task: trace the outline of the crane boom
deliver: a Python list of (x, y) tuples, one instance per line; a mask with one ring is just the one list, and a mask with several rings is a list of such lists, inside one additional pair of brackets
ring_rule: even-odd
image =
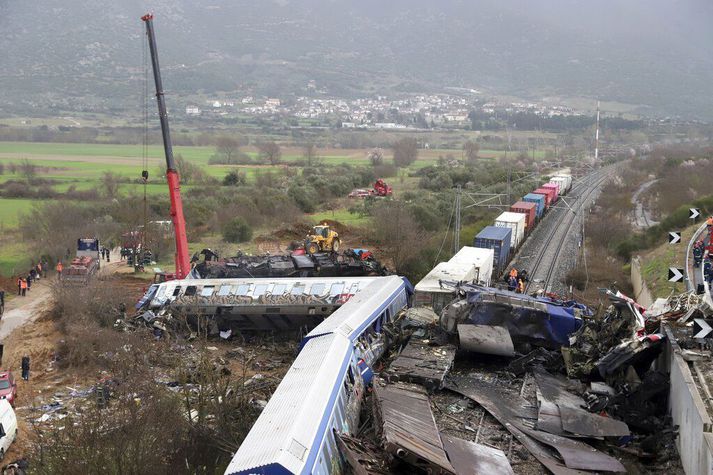
[(186, 227), (180, 191), (180, 179), (173, 154), (169, 125), (159, 65), (158, 55), (153, 26), (153, 14), (147, 14), (140, 18), (145, 22), (156, 89), (156, 94), (167, 168), (166, 174), (169, 190), (171, 208), (170, 212), (174, 229), (176, 249), (175, 260), (175, 270), (176, 278), (181, 279), (185, 278), (190, 270), (190, 263), (186, 231)]

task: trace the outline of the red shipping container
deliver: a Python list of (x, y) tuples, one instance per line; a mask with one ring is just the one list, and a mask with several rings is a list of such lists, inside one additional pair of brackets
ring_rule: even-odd
[(535, 190), (532, 193), (544, 195), (545, 197), (545, 208), (549, 208), (553, 201), (554, 194), (554, 190), (547, 188), (539, 188)]
[(552, 201), (555, 202), (558, 200), (559, 194), (559, 185), (555, 183), (550, 182), (550, 183), (545, 184), (541, 187), (554, 190), (554, 197)]
[(535, 223), (536, 216), (536, 212), (537, 204), (532, 202), (518, 201), (511, 206), (510, 210), (513, 212), (521, 213), (526, 215), (526, 228), (528, 232), (531, 230)]

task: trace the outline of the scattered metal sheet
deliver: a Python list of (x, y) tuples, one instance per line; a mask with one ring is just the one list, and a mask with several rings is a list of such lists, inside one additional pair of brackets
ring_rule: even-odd
[(538, 428), (554, 434), (567, 436), (606, 437), (625, 436), (630, 434), (627, 424), (621, 421), (589, 412), (583, 409), (586, 405), (585, 401), (580, 397), (567, 391), (567, 387), (576, 387), (580, 383), (555, 377), (543, 371), (535, 371), (535, 379), (538, 386), (538, 402), (541, 406), (547, 404), (546, 412), (550, 413), (554, 412), (549, 403), (553, 403), (558, 406), (559, 412), (561, 432), (547, 430), (556, 426), (554, 424), (541, 427), (538, 413)]
[(613, 388), (605, 383), (601, 382), (591, 382), (589, 392), (596, 394), (615, 396), (616, 392)]
[(402, 351), (397, 358), (393, 360), (385, 374), (389, 381), (402, 381), (420, 384), (429, 389), (437, 389), (442, 387), (443, 380), (452, 366), (455, 357), (456, 347), (450, 344), (441, 346), (429, 346), (425, 341), (412, 339)]
[(442, 434), (443, 445), (452, 464), (455, 469), (457, 475), (513, 475), (514, 473), (506, 456), (503, 451), (448, 435)]
[[(527, 436), (543, 444), (553, 447), (560, 455), (565, 463), (565, 467), (559, 467), (557, 473), (578, 473), (565, 470), (582, 470), (612, 472), (624, 472), (625, 468), (618, 460), (605, 454), (582, 442), (565, 438), (557, 435), (531, 429), (522, 422), (522, 418), (525, 413), (524, 408), (530, 404), (518, 395), (504, 391), (483, 381), (479, 381), (473, 378), (466, 379), (459, 378), (454, 380), (454, 384), (449, 383), (448, 388), (476, 401), (489, 412), (514, 435), (520, 439), (511, 429), (513, 427)], [(541, 453), (531, 452), (554, 473), (554, 470), (547, 465), (552, 463), (553, 457), (541, 459)]]
[(515, 351), (511, 336), (507, 328), (502, 326), (459, 324), (457, 328), (459, 338), (460, 348), (469, 351), (487, 354), (506, 356), (515, 356)]
[(512, 423), (510, 421), (518, 417), (512, 412), (512, 408), (501, 404), (500, 394), (487, 394), (472, 391), (468, 386), (469, 381), (461, 378), (451, 378), (446, 386), (449, 389), (473, 400), (477, 402), (507, 429), (524, 447), (528, 449), (533, 456), (555, 475), (585, 475), (590, 473), (583, 471), (570, 469), (564, 465), (556, 458), (542, 445), (524, 433)]
[(372, 446), (366, 441), (355, 438), (345, 434), (340, 434), (335, 431), (335, 438), (338, 447), (355, 475), (386, 475), (391, 473), (386, 463), (380, 448)]
[(543, 431), (558, 435), (562, 435), (563, 433), (562, 422), (559, 407), (555, 404), (545, 399), (540, 399), (538, 396), (538, 412), (536, 428)]
[(574, 434), (593, 437), (609, 437), (626, 436), (630, 435), (630, 431), (626, 423), (609, 417), (604, 417), (597, 414), (593, 414), (581, 409), (561, 405), (559, 407), (561, 418), (562, 428), (567, 432)]
[(375, 414), (380, 427), (382, 444), (388, 452), (418, 468), (432, 474), (455, 474), (455, 470), (449, 461), (445, 451), (432, 413), (428, 393), (419, 386), (396, 383), (387, 385), (377, 381), (374, 385), (374, 396)]

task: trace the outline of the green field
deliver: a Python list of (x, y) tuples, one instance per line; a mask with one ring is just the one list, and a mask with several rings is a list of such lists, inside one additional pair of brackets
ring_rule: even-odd
[(16, 228), (18, 224), (20, 214), (28, 211), (36, 204), (42, 202), (38, 200), (26, 199), (0, 199), (0, 229), (9, 229)]

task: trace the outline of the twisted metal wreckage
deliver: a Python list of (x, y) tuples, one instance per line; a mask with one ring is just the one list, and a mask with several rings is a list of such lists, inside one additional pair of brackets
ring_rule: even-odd
[[(281, 412), (280, 429), (286, 446), (261, 455), (258, 466), (240, 449), (227, 473), (327, 473), (337, 465), (349, 465), (358, 473), (407, 473), (415, 467), (437, 473), (474, 473), (462, 467), (488, 466), (488, 473), (512, 473), (511, 463), (540, 463), (554, 473), (625, 472), (623, 462), (675, 464), (676, 430), (667, 414), (668, 376), (658, 363), (669, 326), (676, 326), (680, 344), (695, 346), (686, 325), (713, 312), (693, 294), (675, 296), (647, 310), (619, 292), (603, 291), (610, 305), (596, 312), (578, 302), (531, 296), (470, 284), (442, 283), (453, 287), (456, 297), (438, 316), (430, 309), (395, 307), (383, 322), (362, 307), (368, 299), (376, 311), (383, 306), (368, 297), (384, 285), (381, 276), (288, 279), (217, 279), (174, 281), (161, 284), (144, 303), (137, 319), (148, 322), (146, 308), (157, 320), (178, 312), (218, 321), (216, 331), (224, 332), (226, 321), (249, 323), (251, 329), (295, 329), (295, 324), (315, 328), (300, 346), (300, 354), (293, 367), (319, 366), (279, 384), (280, 401), (300, 400), (307, 387), (331, 395), (341, 387), (349, 423), (340, 422), (330, 397), (323, 406)], [(464, 428), (471, 428), (467, 408), (457, 416), (430, 411), (435, 397), (463, 398), (500, 422), (523, 451), (503, 450), (462, 438)], [(347, 334), (356, 354), (373, 355), (355, 363), (356, 371), (327, 367), (337, 349), (336, 334)], [(293, 443), (289, 435), (311, 417), (325, 433), (309, 432), (298, 443), (306, 451), (284, 467), (279, 454)], [(373, 345), (387, 349), (380, 363), (368, 349)], [(359, 422), (361, 402), (370, 401), (365, 408), (375, 416)], [(261, 416), (250, 434), (267, 431)], [(341, 307), (339, 322), (327, 317)], [(320, 342), (322, 326), (329, 342)], [(256, 311), (245, 321), (250, 308)], [(454, 419), (460, 429), (452, 430)]]

